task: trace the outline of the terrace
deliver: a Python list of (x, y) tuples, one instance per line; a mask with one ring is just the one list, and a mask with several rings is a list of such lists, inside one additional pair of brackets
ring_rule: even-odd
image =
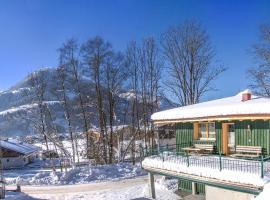
[(270, 157), (261, 156), (256, 158), (236, 158), (219, 154), (189, 154), (183, 151), (182, 147), (188, 145), (183, 144), (179, 145), (170, 145), (162, 146), (158, 148), (145, 150), (143, 151), (144, 159), (142, 163), (143, 168), (151, 172), (188, 179), (193, 179), (219, 182), (225, 184), (236, 184), (242, 187), (261, 189), (267, 180), (270, 173)]

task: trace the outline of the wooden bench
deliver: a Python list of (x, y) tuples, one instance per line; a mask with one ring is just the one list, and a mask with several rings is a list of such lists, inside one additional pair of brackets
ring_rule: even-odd
[(203, 150), (204, 151), (209, 152), (207, 153), (212, 153), (214, 150), (214, 145), (212, 144), (195, 144), (195, 148), (198, 148)]
[(184, 150), (187, 154), (195, 152), (193, 153), (198, 154), (202, 151), (202, 149), (191, 147), (186, 147), (181, 149)]
[(188, 153), (193, 153), (193, 152), (197, 154), (202, 153), (209, 152), (207, 153), (212, 153), (214, 150), (214, 145), (212, 144), (196, 144), (192, 147), (190, 147), (182, 148), (182, 150), (186, 151)]
[(231, 156), (236, 157), (259, 157), (262, 153), (262, 147), (260, 146), (236, 146), (236, 153)]

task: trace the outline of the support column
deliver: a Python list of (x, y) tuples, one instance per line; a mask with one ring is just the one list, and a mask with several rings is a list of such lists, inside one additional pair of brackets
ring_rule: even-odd
[(151, 174), (149, 171), (148, 175), (149, 179), (149, 193), (152, 199), (156, 199), (155, 188), (154, 176), (152, 172)]
[(193, 182), (192, 183), (192, 195), (196, 195), (197, 193), (197, 183)]

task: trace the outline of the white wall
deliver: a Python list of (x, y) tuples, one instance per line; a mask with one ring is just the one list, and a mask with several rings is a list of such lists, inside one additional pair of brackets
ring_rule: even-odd
[(4, 169), (19, 168), (24, 166), (29, 163), (29, 159), (28, 158), (20, 157), (9, 157), (5, 158), (1, 158), (1, 163), (2, 161), (3, 167)]
[(229, 190), (224, 189), (210, 186), (208, 186), (206, 184), (205, 189), (206, 200), (252, 200), (254, 199), (254, 195), (241, 192), (240, 192)]

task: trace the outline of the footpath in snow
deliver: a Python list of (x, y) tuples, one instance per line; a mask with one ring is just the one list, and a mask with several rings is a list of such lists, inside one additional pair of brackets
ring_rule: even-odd
[[(135, 199), (146, 200), (151, 199), (149, 196), (149, 190), (147, 182), (147, 175), (142, 177), (138, 177), (133, 179), (121, 180), (114, 182), (109, 181), (107, 182), (93, 183), (73, 186), (69, 185), (57, 186), (28, 186), (22, 187), (24, 193), (8, 193), (7, 200), (19, 199), (30, 200), (42, 199), (59, 200), (80, 200), (84, 199), (107, 200), (128, 200)], [(156, 180), (155, 184), (157, 197), (158, 200), (177, 200), (182, 198), (174, 193), (177, 189), (177, 185), (178, 181), (173, 179), (167, 180), (161, 178)]]

